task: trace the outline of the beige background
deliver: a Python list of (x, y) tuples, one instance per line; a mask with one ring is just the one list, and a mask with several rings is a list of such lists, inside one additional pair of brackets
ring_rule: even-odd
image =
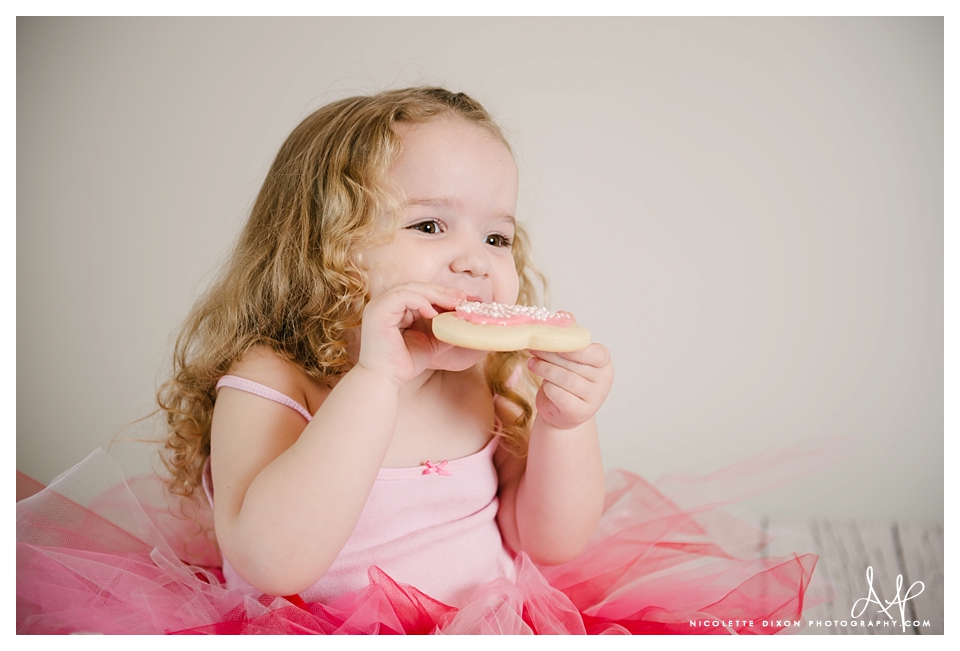
[[(481, 99), (504, 126), (517, 152), (521, 173), (521, 217), (532, 230), (536, 257), (552, 282), (552, 307), (572, 310), (614, 354), (618, 380), (599, 417), (605, 463), (655, 478), (669, 471), (708, 472), (768, 447), (790, 445), (809, 435), (846, 435), (857, 443), (854, 455), (826, 470), (746, 503), (751, 509), (772, 514), (943, 520), (943, 19), (410, 19), (18, 19), (17, 29), (17, 467), (45, 482), (109, 441), (120, 426), (151, 411), (177, 325), (230, 247), (278, 145), (310, 110), (345, 95), (420, 83), (443, 84)], [(142, 445), (127, 443), (114, 448), (128, 473), (148, 468), (149, 453)], [(127, 430), (128, 437), (152, 433), (147, 424)]]

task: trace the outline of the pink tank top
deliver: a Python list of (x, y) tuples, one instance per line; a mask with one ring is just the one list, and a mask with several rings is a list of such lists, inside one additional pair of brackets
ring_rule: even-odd
[[(368, 569), (374, 564), (398, 582), (412, 585), (436, 599), (455, 606), (465, 602), (474, 586), (501, 577), (513, 578), (512, 554), (504, 547), (496, 520), (498, 508), (498, 477), (492, 460), (499, 436), (499, 421), (496, 436), (479, 452), (459, 459), (430, 461), (419, 467), (381, 469), (354, 530), (334, 563), (323, 577), (299, 596), (306, 601), (326, 603), (339, 596), (368, 585)], [(246, 391), (295, 409), (309, 422), (312, 416), (304, 407), (287, 396), (257, 383), (234, 376), (224, 376), (216, 385)], [(230, 590), (256, 593), (223, 558), (223, 572)], [(214, 496), (209, 459), (203, 477), (204, 488), (212, 505)]]

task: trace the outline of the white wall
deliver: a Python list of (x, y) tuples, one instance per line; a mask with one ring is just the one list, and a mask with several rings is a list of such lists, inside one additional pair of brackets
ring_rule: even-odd
[[(782, 515), (943, 520), (943, 20), (922, 19), (20, 19), (17, 26), (17, 467), (45, 482), (108, 442), (119, 427), (151, 411), (177, 325), (228, 251), (278, 145), (299, 120), (323, 103), (351, 94), (416, 84), (441, 84), (476, 96), (498, 117), (515, 146), (521, 170), (521, 217), (532, 230), (536, 257), (552, 282), (553, 307), (572, 310), (615, 355), (617, 384), (599, 417), (606, 463), (653, 477), (672, 471), (708, 472), (765, 448), (792, 444), (809, 435), (847, 435), (857, 443), (855, 455), (817, 474), (747, 503), (756, 511)], [(139, 443), (114, 448), (129, 473), (147, 468), (149, 453)], [(142, 425), (127, 436), (150, 435)]]

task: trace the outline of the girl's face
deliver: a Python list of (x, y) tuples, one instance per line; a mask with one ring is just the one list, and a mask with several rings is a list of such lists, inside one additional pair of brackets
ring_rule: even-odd
[[(466, 291), (471, 300), (514, 304), (518, 296), (519, 281), (511, 249), (515, 231), (514, 217), (517, 199), (518, 177), (516, 165), (505, 145), (483, 128), (458, 118), (445, 117), (418, 124), (397, 124), (396, 129), (403, 142), (402, 152), (387, 171), (387, 182), (397, 193), (403, 207), (398, 230), (391, 242), (365, 251), (364, 257), (369, 273), (370, 298), (375, 298), (395, 286), (411, 281), (435, 283)], [(475, 364), (485, 353), (455, 347), (436, 359), (434, 369), (463, 370)], [(429, 334), (429, 324), (418, 323), (413, 326)]]

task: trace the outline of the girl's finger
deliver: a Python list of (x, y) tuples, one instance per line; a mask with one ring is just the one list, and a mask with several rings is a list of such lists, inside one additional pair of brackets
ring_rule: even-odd
[(582, 376), (589, 374), (592, 367), (582, 363), (562, 357), (560, 353), (530, 350), (533, 359), (538, 359), (543, 361), (560, 367)]
[(580, 351), (576, 351), (561, 353), (530, 350), (529, 352), (533, 355), (574, 371), (580, 365), (593, 368), (600, 368), (609, 364), (611, 360), (609, 350), (601, 344), (593, 344)]
[(403, 289), (381, 297), (384, 314), (389, 316), (392, 323), (404, 328), (417, 318), (433, 318), (438, 312), (429, 298), (417, 292)]
[(459, 294), (464, 293), (443, 286), (423, 283), (407, 283), (396, 287), (377, 299), (382, 301), (388, 312), (396, 315), (399, 319), (406, 320), (409, 312), (416, 312), (420, 318), (430, 319), (438, 315), (440, 311), (437, 307), (444, 309), (453, 309), (461, 301)]
[(450, 310), (454, 309), (458, 305), (466, 298), (467, 294), (465, 291), (434, 283), (426, 283), (410, 282), (396, 287), (390, 291), (409, 292), (419, 294), (428, 300), (434, 305)]
[(552, 383), (582, 400), (589, 392), (589, 383), (584, 377), (577, 373), (545, 360), (534, 357), (529, 360), (528, 365), (531, 371), (542, 378), (547, 382)]
[(436, 283), (410, 282), (397, 286), (403, 288), (409, 288), (426, 292), (434, 292), (438, 295), (451, 296), (460, 301), (467, 297), (467, 292), (450, 286)]
[(539, 351), (530, 351), (533, 359), (539, 359), (564, 369), (581, 377), (592, 382), (598, 380), (601, 374), (600, 370), (593, 366), (565, 358), (558, 353), (545, 352)]
[(546, 381), (541, 388), (545, 396), (557, 409), (563, 415), (570, 415), (574, 412), (582, 409), (585, 402), (575, 395), (556, 385)]

